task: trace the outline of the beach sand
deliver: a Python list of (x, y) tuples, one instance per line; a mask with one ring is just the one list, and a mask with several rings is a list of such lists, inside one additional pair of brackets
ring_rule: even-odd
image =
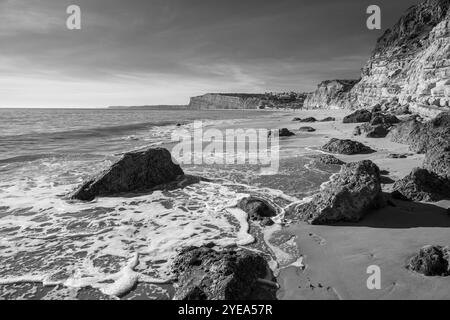
[[(432, 204), (395, 201), (396, 207), (389, 206), (381, 210), (373, 211), (358, 223), (352, 223), (329, 226), (314, 226), (306, 224), (298, 224), (288, 227), (284, 232), (297, 237), (296, 242), (300, 253), (303, 257), (304, 270), (294, 266), (283, 269), (277, 278), (281, 288), (278, 294), (278, 299), (450, 299), (450, 278), (428, 277), (413, 273), (405, 268), (408, 259), (419, 251), (424, 245), (450, 245), (450, 218), (446, 213), (446, 208), (450, 208), (450, 200)], [(354, 137), (352, 133), (357, 124), (343, 124), (342, 119), (350, 111), (336, 110), (322, 110), (318, 111), (300, 111), (292, 113), (281, 113), (268, 119), (255, 121), (248, 125), (257, 128), (288, 128), (298, 135), (288, 138), (281, 138), (281, 157), (293, 157), (306, 151), (312, 153), (332, 138), (345, 138), (359, 141), (378, 151), (370, 155), (336, 156), (344, 161), (349, 162), (370, 159), (380, 167), (384, 178), (383, 191), (389, 192), (393, 182), (409, 174), (414, 167), (420, 166), (423, 160), (423, 155), (414, 154), (405, 159), (391, 159), (386, 156), (390, 153), (409, 153), (409, 146), (390, 142), (387, 138), (373, 139), (362, 137)], [(377, 265), (381, 272), (381, 289), (368, 290), (367, 279), (371, 276), (367, 272), (368, 266)], [(335, 122), (300, 123), (292, 121), (293, 117), (305, 118), (311, 116), (320, 119), (330, 116), (337, 118)], [(318, 130), (314, 134), (301, 134), (297, 131), (300, 126), (310, 126)]]

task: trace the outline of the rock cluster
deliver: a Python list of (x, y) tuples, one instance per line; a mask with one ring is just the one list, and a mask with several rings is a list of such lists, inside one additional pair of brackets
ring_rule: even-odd
[(96, 177), (85, 183), (71, 195), (72, 199), (87, 201), (91, 201), (98, 196), (113, 196), (121, 193), (141, 191), (151, 189), (173, 181), (184, 174), (180, 166), (173, 163), (170, 152), (162, 148), (151, 148), (144, 151), (137, 151), (124, 154), (121, 159)]
[(274, 277), (264, 257), (256, 253), (241, 249), (233, 248), (220, 251), (215, 250), (209, 246), (196, 248), (192, 247), (183, 250), (177, 257), (172, 265), (172, 271), (177, 279), (174, 300), (275, 300), (277, 287), (274, 281)]
[(298, 220), (306, 221), (312, 224), (328, 224), (343, 221), (348, 221), (350, 222), (359, 221), (369, 210), (378, 208), (383, 205), (381, 190), (381, 180), (379, 168), (372, 162), (368, 160), (365, 160), (360, 162), (347, 164), (343, 165), (340, 172), (332, 177), (330, 181), (322, 187), (321, 191), (313, 197), (309, 203), (302, 204), (298, 206), (290, 208), (286, 214), (287, 218)]
[(328, 152), (336, 154), (352, 155), (357, 154), (364, 154), (376, 152), (374, 150), (367, 146), (359, 142), (347, 139), (341, 140), (343, 139), (332, 138), (329, 142), (322, 147), (322, 150)]

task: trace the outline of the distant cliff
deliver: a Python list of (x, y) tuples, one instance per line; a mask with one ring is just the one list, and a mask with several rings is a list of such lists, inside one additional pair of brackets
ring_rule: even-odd
[(359, 80), (328, 80), (319, 84), (316, 91), (308, 95), (304, 103), (304, 108), (310, 109), (325, 108), (347, 108), (351, 107), (349, 103), (351, 99), (350, 98), (350, 94), (351, 90)]
[(271, 93), (259, 94), (222, 93), (210, 93), (204, 95), (191, 98), (188, 108), (191, 109), (199, 109), (203, 110), (208, 109), (254, 109), (277, 108), (301, 108), (306, 97), (306, 94), (291, 93), (275, 94)]
[(351, 88), (340, 85), (343, 81), (332, 81), (321, 84), (316, 92), (309, 96), (305, 104), (306, 108), (324, 107), (367, 108), (379, 103), (395, 101), (399, 104), (408, 104), (414, 107), (445, 108), (450, 107), (450, 0), (427, 0), (410, 8), (391, 29), (387, 30), (378, 40), (375, 48), (369, 60), (362, 70), (361, 80)]

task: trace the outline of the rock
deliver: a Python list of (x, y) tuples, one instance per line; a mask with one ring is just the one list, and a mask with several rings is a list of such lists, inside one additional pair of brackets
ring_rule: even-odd
[(301, 127), (300, 126), (299, 131), (304, 132), (314, 132), (317, 130), (311, 127)]
[(411, 114), (410, 110), (409, 109), (409, 105), (407, 104), (405, 105), (403, 105), (399, 106), (391, 111), (394, 115), (398, 115), (398, 116)]
[(296, 122), (300, 122), (302, 119), (298, 117), (295, 117), (292, 121)]
[(439, 201), (450, 197), (450, 183), (432, 172), (421, 168), (415, 168), (409, 175), (402, 179), (394, 183), (392, 195), (393, 197), (401, 200), (407, 200), (431, 202)]
[(417, 120), (415, 119), (410, 119), (412, 120), (405, 121), (400, 123), (393, 127), (388, 135), (388, 136), (392, 142), (394, 142), (402, 144), (409, 144), (413, 137), (416, 133), (420, 129), (422, 124)]
[[(177, 279), (175, 295), (173, 300), (276, 300), (276, 286), (274, 277), (266, 261), (262, 255), (242, 249), (225, 249), (221, 251), (217, 251), (212, 248), (206, 247), (195, 248), (191, 247), (182, 251), (173, 262), (172, 271)], [(271, 286), (264, 284), (260, 279), (266, 279), (275, 284)]]
[(263, 226), (272, 225), (275, 223), (269, 218), (277, 216), (277, 211), (270, 203), (265, 200), (259, 198), (253, 197), (249, 197), (240, 200), (236, 206), (248, 214), (250, 221), (256, 221), (260, 222)]
[(323, 122), (331, 122), (336, 121), (336, 118), (332, 117), (327, 117), (321, 120), (319, 121)]
[(371, 108), (371, 112), (373, 113), (380, 112), (382, 111), (382, 107), (381, 104), (378, 103), (376, 104)]
[(313, 161), (315, 164), (334, 165), (343, 165), (344, 163), (343, 161), (339, 159), (332, 155), (328, 155), (324, 154), (325, 155), (321, 155), (314, 157)]
[(313, 117), (309, 117), (304, 119), (303, 118), (300, 122), (306, 123), (310, 123), (318, 121), (317, 120), (317, 119)]
[(359, 142), (351, 140), (343, 140), (335, 138), (332, 138), (329, 142), (322, 147), (322, 150), (328, 152), (338, 154), (352, 155), (355, 154), (364, 154), (376, 152), (374, 150), (367, 146)]
[(429, 148), (425, 156), (423, 167), (450, 181), (450, 142), (445, 142), (439, 143)]
[(127, 192), (133, 192), (151, 189), (163, 184), (171, 182), (184, 174), (180, 166), (173, 163), (169, 151), (162, 148), (148, 149), (144, 151), (137, 151), (124, 154), (122, 158), (115, 163), (108, 169), (91, 180), (83, 184), (79, 189), (75, 191), (71, 198), (86, 201), (92, 200), (98, 196), (112, 196)]
[(379, 125), (391, 125), (399, 123), (400, 121), (396, 116), (389, 114), (377, 113), (373, 113), (370, 121), (370, 125), (374, 126)]
[(369, 210), (379, 208), (382, 204), (381, 185), (380, 181), (381, 177), (379, 168), (370, 160), (365, 160), (360, 162), (347, 164), (343, 165), (340, 172), (332, 177), (329, 182), (324, 185), (319, 193), (314, 196), (311, 202), (291, 208), (286, 212), (286, 217), (298, 220), (306, 221), (312, 224), (326, 224), (344, 221), (359, 221)]
[(408, 157), (410, 155), (408, 154), (401, 154), (391, 153), (386, 157), (393, 159), (403, 159)]
[(368, 138), (383, 138), (387, 136), (389, 132), (388, 126), (387, 128), (386, 125), (381, 124), (379, 125), (371, 126), (366, 130), (368, 130), (366, 136)]
[(415, 130), (411, 132), (409, 139), (410, 149), (418, 153), (426, 153), (428, 149), (440, 144), (444, 144), (450, 142), (450, 112), (443, 112), (436, 117), (432, 120), (423, 124), (419, 125)]
[(434, 246), (429, 245), (420, 249), (418, 254), (411, 258), (407, 266), (408, 269), (417, 272), (426, 276), (450, 276), (450, 247)]
[(279, 130), (279, 136), (282, 137), (287, 137), (294, 136), (295, 134), (286, 128), (284, 128)]
[(343, 119), (343, 123), (360, 123), (367, 122), (371, 121), (372, 117), (372, 113), (370, 111), (363, 109), (359, 110), (358, 110), (351, 114), (347, 116)]

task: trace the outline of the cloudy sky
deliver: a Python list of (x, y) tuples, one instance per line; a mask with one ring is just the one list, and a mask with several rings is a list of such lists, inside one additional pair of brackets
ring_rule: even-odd
[[(382, 30), (394, 24), (404, 11), (418, 0), (200, 0), (0, 0), (0, 107), (103, 107), (115, 105), (186, 104), (190, 96), (213, 92), (310, 91), (322, 80), (340, 78), (356, 78), (382, 32), (366, 29), (366, 9), (371, 4), (378, 4), (382, 10)], [(78, 31), (66, 29), (66, 8), (72, 4), (79, 5), (82, 12), (82, 29)]]

